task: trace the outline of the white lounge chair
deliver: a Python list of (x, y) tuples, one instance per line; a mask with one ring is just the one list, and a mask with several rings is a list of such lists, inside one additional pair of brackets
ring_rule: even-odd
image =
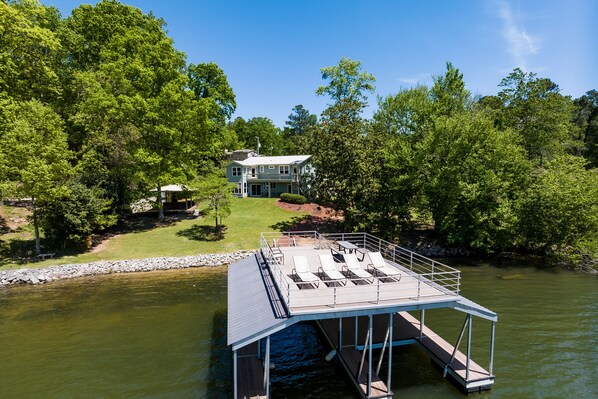
[(346, 285), (347, 281), (346, 277), (341, 273), (340, 273), (336, 267), (334, 257), (330, 254), (320, 254), (319, 257), (321, 266), (319, 267), (318, 271), (321, 275), (325, 275), (330, 281), (336, 282), (343, 285)]
[(296, 280), (298, 279), (302, 283), (308, 284), (317, 287), (319, 286), (320, 279), (314, 274), (310, 272), (307, 257), (303, 256), (293, 256), (294, 268), (291, 273), (292, 277)]
[(369, 252), (368, 255), (371, 262), (368, 266), (368, 270), (372, 268), (374, 274), (389, 278), (395, 280), (396, 282), (400, 281), (402, 275), (397, 269), (387, 264), (380, 252)]
[(343, 266), (343, 270), (344, 270), (357, 277), (357, 278), (367, 282), (371, 284), (374, 280), (372, 275), (362, 268), (361, 267), (357, 258), (356, 254), (343, 254), (345, 262), (345, 266)]

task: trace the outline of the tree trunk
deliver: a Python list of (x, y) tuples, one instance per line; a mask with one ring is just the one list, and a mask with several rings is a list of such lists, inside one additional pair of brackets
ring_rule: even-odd
[(157, 190), (157, 198), (159, 215), (159, 219), (162, 220), (164, 219), (164, 212), (162, 200), (161, 191), (161, 187), (162, 186), (158, 185)]
[(41, 247), (39, 229), (37, 218), (37, 214), (36, 210), (35, 199), (36, 198), (32, 197), (32, 208), (33, 220), (35, 236), (35, 252), (37, 256), (41, 253)]

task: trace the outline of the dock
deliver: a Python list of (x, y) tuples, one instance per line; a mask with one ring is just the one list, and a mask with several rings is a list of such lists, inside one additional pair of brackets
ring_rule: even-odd
[[(337, 360), (349, 377), (361, 398), (392, 398), (392, 348), (401, 345), (416, 345), (427, 354), (442, 374), (466, 392), (489, 389), (494, 382), (493, 367), (495, 326), (498, 316), (493, 312), (460, 295), (460, 271), (366, 233), (321, 234), (317, 232), (294, 232), (290, 233), (262, 233), (260, 237), (260, 253), (229, 266), (228, 311), (228, 342), (233, 352), (234, 398), (270, 398), (270, 361), (270, 336), (298, 322), (315, 321), (333, 350)], [(426, 309), (451, 308), (466, 315), (457, 341), (452, 344), (425, 325)], [(487, 370), (471, 359), (473, 316), (490, 321), (491, 344), (489, 349), (490, 361)], [(334, 279), (323, 271), (324, 258), (333, 259)], [(295, 271), (300, 261), (307, 265), (309, 281)], [(378, 273), (374, 265), (382, 256), (386, 274)], [(352, 264), (362, 276), (357, 278), (346, 266), (350, 259)]]

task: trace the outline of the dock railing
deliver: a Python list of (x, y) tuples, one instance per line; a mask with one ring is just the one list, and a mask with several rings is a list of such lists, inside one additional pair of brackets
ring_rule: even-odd
[[(305, 300), (305, 291), (299, 289), (301, 283), (293, 281), (289, 274), (283, 271), (284, 260), (277, 254), (280, 247), (310, 247), (316, 250), (335, 248), (339, 241), (350, 242), (364, 252), (380, 252), (389, 264), (411, 278), (402, 280), (394, 284), (383, 283), (388, 279), (384, 277), (374, 277), (374, 281), (367, 285), (360, 285), (360, 292), (368, 296), (368, 302), (378, 303), (382, 300), (420, 299), (440, 293), (451, 296), (458, 296), (460, 292), (460, 271), (444, 264), (367, 233), (319, 233), (315, 231), (300, 231), (296, 232), (260, 233), (260, 248), (270, 267), (273, 278), (289, 310), (311, 303), (335, 307), (339, 304), (347, 304), (352, 302), (351, 294), (335, 283), (328, 291), (310, 290), (310, 301)], [(349, 278), (347, 279), (359, 286), (363, 279)], [(413, 284), (406, 281), (417, 281), (417, 290), (414, 296)], [(433, 287), (436, 294), (425, 291), (425, 287)], [(411, 291), (407, 290), (408, 284)]]

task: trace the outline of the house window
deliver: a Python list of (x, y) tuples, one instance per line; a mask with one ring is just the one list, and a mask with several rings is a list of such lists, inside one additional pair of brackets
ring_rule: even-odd
[(243, 193), (247, 193), (247, 184), (245, 181), (243, 184)]
[(269, 165), (269, 169), (275, 169), (275, 166), (273, 165)]
[(270, 182), (270, 187), (272, 190), (276, 189), (276, 183), (272, 182), (271, 184)]
[(289, 173), (289, 166), (287, 165), (283, 165), (279, 166), (279, 174), (282, 175), (288, 175)]
[(297, 174), (298, 170), (297, 171), (297, 167), (294, 167), (293, 169), (293, 173), (296, 174)]
[(264, 166), (260, 166), (260, 173), (263, 173), (264, 171)]
[(241, 170), (243, 169), (240, 167), (233, 167), (232, 170), (232, 175), (235, 176), (241, 176), (242, 174)]
[(233, 192), (235, 193), (233, 194), (242, 194), (241, 187), (242, 187), (242, 183), (238, 183), (236, 187), (235, 187)]

